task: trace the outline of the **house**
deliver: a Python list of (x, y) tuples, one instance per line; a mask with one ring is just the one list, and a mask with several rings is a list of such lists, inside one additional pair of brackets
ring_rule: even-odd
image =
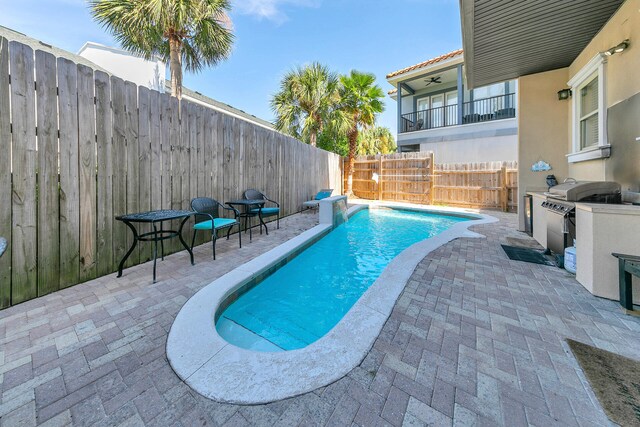
[[(640, 206), (631, 205), (640, 201), (640, 62), (640, 0), (614, 0), (559, 2), (537, 0), (509, 2), (479, 2), (472, 0), (460, 0), (466, 80), (468, 88), (482, 87), (507, 80), (517, 79), (518, 160), (520, 229), (525, 229), (525, 196), (531, 196), (533, 213), (533, 236), (545, 247), (551, 227), (549, 209), (543, 209), (546, 176), (553, 173), (560, 183), (569, 178), (579, 181), (613, 181), (621, 184), (623, 204), (611, 205), (575, 202), (575, 234), (577, 253), (577, 280), (595, 295), (618, 300), (618, 265), (611, 252), (640, 255)], [(531, 166), (541, 161), (552, 168), (547, 171), (537, 171)], [(640, 288), (635, 281), (634, 300), (640, 303)]]
[(97, 64), (106, 69), (112, 74), (134, 83), (139, 86), (143, 86), (157, 91), (164, 92), (165, 86), (164, 84), (166, 71), (166, 65), (162, 59), (158, 56), (154, 56), (150, 61), (133, 55), (126, 51), (92, 42), (86, 42), (79, 51), (78, 55)]
[[(149, 60), (136, 56), (126, 51), (92, 42), (86, 42), (77, 55), (98, 65), (100, 69), (105, 69), (110, 73), (132, 82), (139, 86), (143, 86), (162, 92), (170, 92), (170, 81), (166, 80), (167, 68), (163, 60), (157, 56)], [(272, 130), (273, 124), (229, 105), (216, 100), (183, 86), (183, 94), (182, 99), (197, 103)]]
[(470, 90), (464, 82), (464, 51), (460, 49), (391, 73), (386, 76), (388, 82), (395, 88), (388, 93), (397, 103), (397, 142), (399, 151), (433, 151), (438, 163), (500, 161), (514, 161), (517, 157), (517, 85), (513, 79), (507, 79)]

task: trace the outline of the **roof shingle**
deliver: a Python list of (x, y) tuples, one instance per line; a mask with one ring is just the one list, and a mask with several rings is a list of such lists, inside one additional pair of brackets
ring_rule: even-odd
[(439, 56), (417, 64), (395, 71), (389, 74), (385, 77), (388, 79), (408, 72), (428, 66), (445, 60), (453, 58), (457, 56), (462, 55), (464, 49), (459, 49)]

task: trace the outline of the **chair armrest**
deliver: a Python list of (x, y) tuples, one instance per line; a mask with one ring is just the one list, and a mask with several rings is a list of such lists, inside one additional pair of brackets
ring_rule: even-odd
[(273, 200), (268, 198), (269, 197), (264, 196), (264, 199), (270, 202), (275, 204), (278, 207), (280, 207), (279, 203)]
[(239, 217), (240, 213), (236, 208), (232, 206), (228, 207), (223, 206), (221, 205), (223, 209), (230, 211), (233, 211), (236, 219)]
[[(197, 216), (199, 215), (204, 216), (208, 216), (212, 222), (213, 225), (213, 223), (214, 217), (210, 214), (202, 212), (199, 212), (194, 210), (195, 214), (194, 221), (197, 221)], [(197, 222), (196, 223), (197, 225)]]

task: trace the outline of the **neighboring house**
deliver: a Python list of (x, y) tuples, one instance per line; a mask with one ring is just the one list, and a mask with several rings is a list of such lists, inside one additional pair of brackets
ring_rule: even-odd
[[(597, 2), (552, 2), (540, 0), (496, 3), (460, 0), (467, 85), (479, 87), (510, 79), (518, 79), (518, 161), (520, 229), (524, 229), (524, 196), (529, 193), (533, 198), (533, 236), (544, 246), (553, 222), (548, 205), (542, 206), (547, 188), (545, 180), (547, 174), (554, 174), (560, 183), (569, 177), (579, 181), (614, 181), (622, 184), (624, 202), (640, 202), (640, 22), (640, 0), (601, 0)], [(617, 299), (618, 264), (611, 252), (640, 255), (640, 206), (575, 203), (575, 235), (577, 246), (577, 280), (596, 295)], [(541, 172), (532, 170), (532, 165), (542, 160), (549, 164), (552, 170)], [(640, 303), (640, 286), (635, 288), (635, 300)]]
[(92, 42), (86, 42), (79, 51), (78, 55), (87, 59), (99, 65), (108, 70), (112, 74), (134, 83), (139, 86), (143, 86), (157, 91), (164, 92), (165, 88), (164, 84), (166, 72), (166, 65), (158, 55), (151, 60), (147, 60), (133, 55), (126, 51)]
[[(78, 55), (91, 61), (112, 74), (139, 85), (163, 92), (171, 92), (170, 81), (166, 79), (166, 65), (159, 57), (149, 60), (139, 57), (121, 49), (106, 46), (91, 42), (87, 42), (80, 50)], [(183, 87), (183, 94), (182, 99), (197, 103), (267, 128), (273, 129), (273, 124), (222, 102), (217, 101), (187, 87)]]
[(508, 80), (469, 90), (464, 81), (464, 69), (463, 50), (460, 49), (403, 69), (387, 74), (387, 81), (396, 88), (388, 93), (397, 103), (398, 126), (397, 133), (398, 151), (434, 151), (437, 163), (500, 161), (512, 161), (517, 159), (517, 92), (515, 80)]

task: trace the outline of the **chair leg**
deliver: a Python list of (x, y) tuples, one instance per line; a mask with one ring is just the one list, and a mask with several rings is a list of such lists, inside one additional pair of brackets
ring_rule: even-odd
[(216, 249), (215, 251), (216, 243), (216, 232), (215, 228), (212, 232), (212, 244), (213, 256), (213, 260), (216, 260)]
[(277, 218), (277, 229), (279, 229), (279, 223), (280, 215), (278, 211)]
[[(239, 232), (238, 230), (239, 243), (239, 247), (242, 248), (242, 243), (241, 236), (242, 234), (240, 230), (240, 225), (238, 222)], [(230, 229), (231, 231), (231, 226)]]
[(227, 238), (226, 236), (227, 240), (229, 240), (229, 238), (232, 227), (228, 227)]
[(194, 242), (195, 244), (196, 231), (198, 231), (194, 229), (193, 234), (191, 245), (191, 249), (193, 252)]

